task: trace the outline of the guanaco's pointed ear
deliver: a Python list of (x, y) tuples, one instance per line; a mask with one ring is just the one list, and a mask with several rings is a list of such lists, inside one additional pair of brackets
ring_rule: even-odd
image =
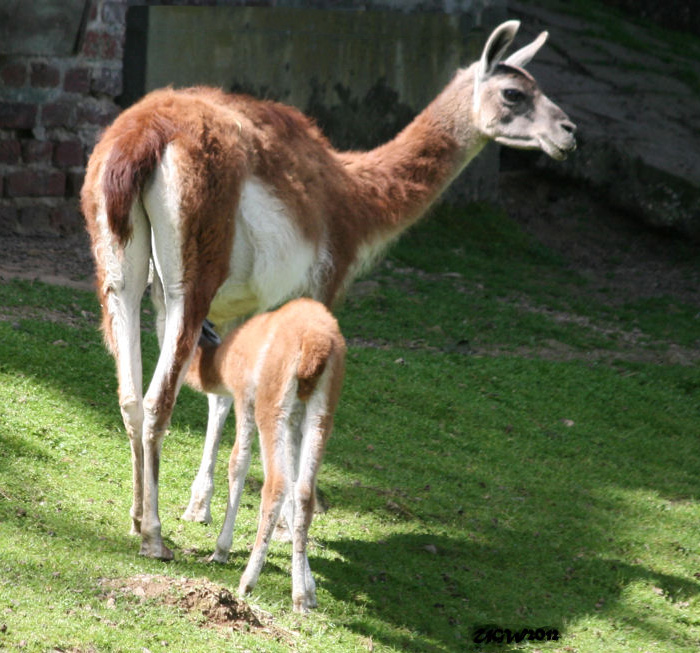
[(505, 52), (512, 42), (520, 26), (520, 21), (512, 20), (503, 23), (496, 28), (490, 36), (484, 48), (479, 64), (478, 75), (480, 79), (484, 79), (490, 75), (501, 60)]
[(548, 31), (543, 31), (533, 42), (510, 55), (504, 62), (505, 64), (518, 67), (523, 67), (528, 64), (546, 41), (548, 37)]

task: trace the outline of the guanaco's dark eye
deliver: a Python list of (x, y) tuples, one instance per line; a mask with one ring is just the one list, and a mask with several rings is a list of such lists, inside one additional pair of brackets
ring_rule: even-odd
[(502, 91), (502, 95), (505, 100), (509, 103), (516, 103), (521, 101), (524, 97), (524, 93), (516, 89), (507, 88)]

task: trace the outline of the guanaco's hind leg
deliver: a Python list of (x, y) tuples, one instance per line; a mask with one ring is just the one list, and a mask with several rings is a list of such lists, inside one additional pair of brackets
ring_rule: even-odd
[(311, 573), (307, 552), (309, 528), (314, 514), (315, 493), (317, 476), (321, 465), (326, 443), (332, 431), (334, 417), (344, 376), (344, 354), (340, 352), (330, 359), (322, 376), (314, 392), (307, 402), (304, 419), (301, 425), (301, 441), (295, 463), (293, 495), (292, 556), (292, 587), (293, 607), (296, 612), (305, 612), (317, 606), (315, 582)]
[(275, 527), (280, 516), (285, 498), (291, 490), (292, 479), (288, 473), (288, 454), (287, 443), (290, 436), (288, 418), (294, 395), (288, 390), (283, 397), (273, 397), (276, 393), (272, 385), (265, 386), (266, 379), (262, 378), (258, 385), (255, 409), (255, 416), (260, 438), (264, 478), (264, 482), (261, 493), (261, 503), (257, 534), (248, 563), (239, 583), (238, 594), (243, 595), (251, 591), (257, 583)]
[[(196, 345), (204, 315), (191, 307), (191, 295), (197, 289), (188, 288), (184, 282), (180, 257), (171, 249), (165, 252), (159, 250), (167, 239), (154, 224), (154, 259), (158, 275), (163, 285), (165, 309), (161, 348), (156, 368), (143, 401), (144, 411), (142, 438), (143, 450), (143, 514), (141, 528), (142, 541), (141, 555), (170, 560), (174, 555), (162, 542), (161, 525), (158, 513), (158, 480), (162, 442), (171, 417), (177, 396)], [(209, 296), (207, 304), (212, 300)]]
[(131, 210), (132, 237), (126, 245), (118, 246), (107, 226), (106, 214), (102, 213), (97, 218), (97, 224), (100, 230), (100, 256), (96, 256), (96, 264), (101, 267), (98, 276), (103, 282), (98, 291), (102, 305), (104, 333), (109, 347), (115, 358), (119, 388), (118, 392), (120, 409), (131, 448), (133, 484), (133, 500), (130, 512), (132, 521), (131, 534), (140, 534), (143, 509), (143, 459), (142, 436), (143, 412), (142, 367), (140, 337), (140, 304), (147, 284), (150, 253), (150, 227), (140, 204), (135, 203)]
[[(146, 187), (143, 198), (152, 231), (152, 257), (162, 296), (160, 300), (166, 314), (158, 319), (161, 348), (156, 368), (143, 401), (143, 513), (141, 527), (142, 542), (141, 553), (146, 556), (167, 559), (172, 558), (172, 552), (163, 544), (158, 508), (158, 480), (161, 448), (164, 435), (169, 424), (174, 404), (199, 336), (202, 324), (221, 279), (215, 273), (205, 274), (198, 267), (217, 253), (225, 261), (228, 254), (224, 238), (203, 242), (208, 237), (200, 232), (188, 233), (185, 229), (202, 216), (188, 215), (179, 195), (181, 187), (179, 167), (187, 165), (187, 160), (179, 160), (183, 154), (170, 145), (166, 150), (150, 184)], [(210, 219), (227, 224), (223, 215), (213, 215)], [(197, 183), (197, 176), (189, 181)]]
[(161, 348), (156, 368), (144, 398), (144, 413), (142, 435), (144, 479), (141, 555), (170, 560), (174, 555), (162, 542), (161, 525), (158, 513), (158, 482), (160, 458), (163, 437), (168, 426), (177, 395), (181, 385), (183, 373), (191, 357), (196, 341), (196, 335), (188, 333), (186, 317), (187, 299), (182, 281), (182, 263), (177, 240), (162, 223), (162, 217), (155, 209), (148, 207), (153, 227), (153, 254), (157, 277), (162, 286), (165, 316), (159, 316)]
[(308, 533), (314, 514), (315, 490), (317, 476), (321, 464), (326, 442), (332, 427), (332, 409), (330, 405), (327, 379), (322, 379), (323, 382), (308, 402), (304, 421), (301, 428), (302, 436), (295, 482), (293, 490), (292, 559), (292, 587), (293, 609), (298, 612), (305, 612), (317, 606), (315, 582), (311, 573), (307, 555)]

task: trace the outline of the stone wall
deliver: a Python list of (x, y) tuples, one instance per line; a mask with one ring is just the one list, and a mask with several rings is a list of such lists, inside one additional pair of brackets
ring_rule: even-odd
[[(470, 17), (470, 25), (479, 25), (495, 9), (505, 13), (505, 0), (179, 0), (145, 2), (137, 0), (22, 0), (0, 4), (0, 234), (57, 235), (83, 228), (78, 199), (87, 159), (100, 132), (132, 98), (122, 97), (124, 73), (123, 65), (126, 37), (127, 11), (140, 9), (144, 5), (186, 5), (204, 8), (217, 5), (292, 8), (338, 9), (347, 16), (348, 10), (405, 13), (440, 13)], [(316, 106), (332, 122), (344, 124), (347, 107), (328, 107), (317, 102)], [(380, 86), (373, 93), (391, 102), (391, 90)]]
[(661, 3), (657, 0), (608, 0), (609, 4), (618, 7), (631, 16), (642, 18), (663, 27), (700, 35), (700, 13), (697, 0), (665, 0)]
[[(601, 4), (594, 15), (583, 15), (573, 9), (568, 13), (561, 8), (545, 9), (529, 1), (509, 0), (509, 13), (522, 20), (522, 38), (533, 38), (543, 25), (553, 33), (547, 45), (528, 68), (546, 92), (566, 111), (577, 125), (578, 151), (564, 162), (556, 162), (543, 155), (531, 155), (549, 174), (565, 177), (586, 188), (645, 227), (678, 233), (700, 242), (700, 134), (697, 117), (700, 104), (700, 39), (690, 34), (663, 31), (653, 26), (620, 18), (619, 12)], [(503, 151), (510, 158), (515, 153)]]

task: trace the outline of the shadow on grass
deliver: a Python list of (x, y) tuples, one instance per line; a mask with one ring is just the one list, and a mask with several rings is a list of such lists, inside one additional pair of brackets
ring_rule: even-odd
[[(569, 626), (596, 615), (621, 632), (648, 632), (648, 637), (691, 646), (694, 620), (683, 605), (699, 595), (700, 585), (695, 578), (697, 468), (696, 406), (687, 400), (695, 369), (615, 368), (511, 359), (466, 362), (459, 369), (464, 388), (451, 392), (453, 369), (444, 357), (424, 363), (418, 376), (407, 370), (421, 361), (408, 359), (400, 385), (387, 380), (378, 409), (368, 400), (348, 424), (345, 408), (327, 458), (331, 506), (366, 519), (368, 538), (353, 524), (354, 538), (325, 538), (324, 546), (338, 553), (339, 560), (311, 559), (311, 568), (325, 579), (323, 587), (337, 599), (366, 608), (349, 626), (361, 634), (393, 646), (419, 650), (458, 650), (479, 625), (495, 624), (505, 628), (558, 628), (564, 647)], [(392, 375), (392, 352), (374, 355), (374, 368)], [(429, 406), (415, 402), (424, 387), (436, 388)], [(357, 377), (354, 388), (370, 387), (359, 365), (349, 372)], [(669, 612), (661, 619), (646, 603), (658, 600)], [(673, 624), (689, 618), (690, 629), (674, 631)], [(346, 398), (358, 402), (352, 389)]]
[(0, 456), (0, 471), (10, 464), (10, 457), (23, 457), (41, 461), (46, 461), (50, 460), (50, 455), (46, 452), (45, 447), (41, 447), (28, 440), (9, 434), (5, 421), (0, 414), (0, 446), (2, 453)]
[[(627, 586), (640, 582), (655, 587), (676, 601), (689, 599), (700, 593), (700, 584), (676, 576), (657, 573), (641, 565), (632, 565), (606, 558), (578, 559), (574, 568), (564, 561), (568, 554), (542, 538), (528, 547), (502, 541), (492, 547), (452, 538), (417, 534), (391, 536), (380, 542), (343, 539), (325, 542), (326, 546), (342, 556), (342, 560), (310, 559), (312, 569), (322, 581), (320, 585), (336, 599), (349, 604), (363, 605), (365, 617), (354, 618), (347, 626), (358, 634), (398, 649), (419, 650), (467, 650), (478, 628), (489, 625), (516, 631), (525, 628), (557, 629), (562, 647), (567, 645), (567, 624), (586, 616), (614, 612), (625, 621), (624, 609), (620, 616), (617, 602)], [(646, 619), (630, 611), (627, 616), (636, 619), (635, 627), (648, 630), (653, 637), (668, 641), (675, 633), (667, 631), (650, 613)]]

